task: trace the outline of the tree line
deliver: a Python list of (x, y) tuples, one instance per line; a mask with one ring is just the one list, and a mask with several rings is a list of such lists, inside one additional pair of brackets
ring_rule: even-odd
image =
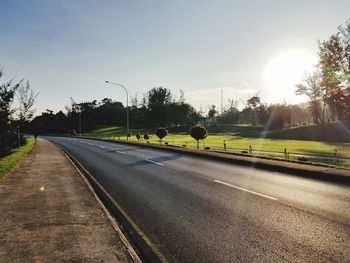
[[(225, 124), (250, 124), (253, 126), (266, 126), (267, 129), (277, 129), (296, 125), (309, 124), (311, 119), (307, 106), (303, 105), (272, 104), (270, 105), (263, 103), (257, 94), (243, 102), (245, 103), (243, 110), (239, 110), (237, 100), (229, 100), (227, 105), (219, 112), (214, 105), (208, 106), (208, 111), (197, 110), (191, 105), (185, 101), (184, 93), (180, 91), (180, 97), (176, 100), (170, 90), (164, 87), (154, 87), (145, 94), (143, 98), (139, 101), (136, 96), (132, 100), (131, 106), (129, 106), (130, 126), (133, 129), (144, 129), (152, 130), (159, 127), (164, 127), (173, 131), (188, 131), (190, 127), (199, 124), (207, 126), (213, 126)], [(62, 111), (55, 113), (49, 110), (35, 117), (31, 122), (27, 122), (23, 129), (28, 132), (45, 133), (71, 133), (88, 132), (100, 126), (125, 126), (126, 122), (126, 107), (120, 102), (107, 98), (100, 101), (95, 100), (86, 102), (78, 103), (71, 99), (70, 105), (65, 107), (65, 113)]]

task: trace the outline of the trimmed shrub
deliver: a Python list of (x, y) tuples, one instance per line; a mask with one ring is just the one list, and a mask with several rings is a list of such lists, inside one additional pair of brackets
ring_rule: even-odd
[(163, 138), (167, 136), (168, 132), (165, 128), (161, 127), (157, 129), (155, 133), (156, 135), (160, 140), (160, 142), (161, 142)]
[(208, 135), (207, 131), (204, 127), (200, 125), (195, 125), (197, 126), (193, 126), (190, 130), (190, 133), (191, 137), (195, 139), (197, 142), (197, 149), (199, 149), (199, 140), (204, 140)]

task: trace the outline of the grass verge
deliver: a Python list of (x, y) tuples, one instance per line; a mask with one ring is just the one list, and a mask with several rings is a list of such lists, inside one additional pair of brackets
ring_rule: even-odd
[[(325, 166), (339, 168), (350, 168), (350, 161), (339, 162), (334, 159), (326, 159), (321, 157), (333, 157), (336, 150), (337, 156), (350, 158), (350, 143), (346, 142), (309, 141), (305, 140), (277, 139), (250, 137), (245, 132), (233, 130), (230, 132), (214, 133), (216, 132), (209, 133), (208, 137), (203, 141), (201, 141), (201, 148), (208, 147), (213, 151), (222, 151), (222, 152), (242, 155), (252, 146), (253, 153), (254, 157), (273, 159)], [(88, 137), (94, 137), (106, 139), (121, 140), (126, 140), (126, 130), (120, 127), (104, 127), (85, 134)], [(196, 146), (196, 142), (188, 133), (180, 132), (171, 132), (163, 139), (163, 143), (185, 147), (190, 147), (192, 148)], [(303, 154), (309, 156), (302, 160), (297, 157), (290, 156), (288, 160), (282, 156), (285, 148), (291, 154)], [(138, 132), (144, 135), (145, 130), (131, 130), (132, 135), (129, 141), (137, 142), (135, 135)], [(158, 139), (151, 131), (149, 134), (150, 138), (149, 142), (152, 144), (160, 144)], [(227, 151), (223, 150), (224, 140), (227, 147)], [(145, 142), (143, 139), (139, 142)]]
[(23, 158), (30, 152), (34, 145), (35, 141), (33, 138), (27, 138), (27, 141), (25, 145), (12, 151), (11, 154), (8, 155), (4, 157), (0, 158), (0, 179), (4, 177), (7, 173), (13, 169), (19, 161)]
[[(224, 133), (209, 133), (208, 137), (203, 141), (201, 141), (201, 146), (216, 147), (223, 147), (225, 140), (227, 148), (246, 150), (251, 146), (254, 151), (267, 151), (283, 153), (285, 148), (290, 153), (333, 157), (336, 149), (339, 157), (345, 157), (350, 158), (350, 142), (329, 142), (283, 139), (258, 138), (246, 137), (244, 133), (238, 134), (234, 132), (226, 132)], [(126, 140), (126, 133), (125, 129), (117, 127), (106, 127), (87, 133), (86, 136), (108, 139), (117, 139)], [(187, 133), (176, 132), (170, 133), (162, 140), (170, 144), (185, 145), (188, 147), (196, 147), (196, 141)], [(158, 138), (151, 131), (150, 136), (150, 143), (159, 144)], [(135, 134), (139, 131), (142, 135), (145, 130), (131, 130), (132, 135), (130, 139), (132, 141), (137, 141)]]

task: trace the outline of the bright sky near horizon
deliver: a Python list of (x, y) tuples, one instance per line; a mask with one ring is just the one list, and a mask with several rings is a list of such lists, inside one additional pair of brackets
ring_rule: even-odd
[(121, 83), (128, 87), (130, 95), (140, 97), (154, 86), (163, 86), (170, 89), (178, 97), (180, 89), (184, 90), (186, 101), (206, 111), (209, 104), (220, 105), (220, 90), (223, 89), (225, 105), (229, 99), (244, 100), (258, 92), (264, 101), (270, 103), (281, 102), (296, 103), (304, 100), (294, 95), (294, 85), (301, 80), (305, 71), (309, 70), (316, 61), (317, 39), (324, 40), (337, 31), (337, 27), (350, 18), (350, 1), (258, 1), (184, 0), (179, 1), (73, 0), (0, 0), (0, 65), (8, 78), (29, 78), (33, 89), (40, 92), (36, 106), (38, 114), (47, 109), (57, 111), (69, 104), (72, 96), (77, 102), (108, 98), (125, 102), (125, 96), (122, 89), (103, 83), (107, 80)]

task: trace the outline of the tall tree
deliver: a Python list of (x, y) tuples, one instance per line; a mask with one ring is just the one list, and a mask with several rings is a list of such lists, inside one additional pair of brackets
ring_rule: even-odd
[(161, 86), (159, 87), (155, 87), (148, 92), (148, 106), (149, 108), (153, 108), (155, 106), (161, 105), (165, 105), (170, 103), (172, 98), (172, 95), (170, 90)]
[(318, 51), (319, 59), (319, 67), (321, 71), (322, 81), (322, 88), (325, 94), (325, 98), (333, 114), (333, 119), (338, 118), (342, 118), (344, 113), (345, 108), (343, 95), (343, 91), (341, 85), (341, 81), (339, 78), (339, 73), (341, 72), (343, 65), (343, 56), (344, 56), (342, 43), (339, 33), (333, 35), (326, 41), (319, 42), (319, 53)]
[(339, 28), (339, 32), (340, 30), (342, 36), (343, 52), (343, 66), (342, 83), (344, 94), (343, 93), (343, 98), (347, 113), (347, 118), (349, 118), (350, 120), (350, 19), (346, 22), (345, 26), (340, 26)]
[(167, 126), (168, 124), (169, 112), (169, 104), (171, 103), (172, 97), (171, 91), (169, 89), (162, 87), (156, 87), (152, 89), (147, 93), (148, 105), (148, 110), (149, 108), (148, 115), (148, 120), (151, 125), (155, 126), (159, 125), (163, 126)]
[(218, 113), (216, 109), (216, 106), (215, 105), (211, 105), (208, 112), (208, 117), (209, 119), (213, 119), (216, 115)]
[(326, 94), (326, 90), (322, 88), (322, 75), (318, 71), (314, 71), (316, 72), (306, 74), (306, 75), (302, 84), (297, 84), (295, 93), (298, 95), (306, 95), (309, 100), (309, 107), (313, 115), (314, 123), (323, 123), (325, 120), (325, 112), (327, 99)]
[(257, 118), (256, 116), (258, 107), (260, 105), (261, 101), (259, 96), (258, 95), (254, 95), (254, 96), (250, 98), (247, 100), (247, 104), (249, 108), (251, 111), (251, 122), (252, 126), (256, 126)]
[(19, 105), (17, 109), (17, 114), (20, 124), (22, 125), (28, 122), (32, 119), (35, 112), (35, 110), (33, 107), (36, 99), (38, 95), (38, 93), (36, 93), (31, 89), (29, 81), (24, 82), (26, 83), (21, 83), (18, 88), (17, 91), (17, 97)]
[[(8, 128), (11, 117), (14, 112), (14, 110), (10, 108), (14, 99), (15, 93), (18, 88), (20, 84), (20, 83), (13, 84), (12, 80), (9, 81), (0, 85), (0, 131), (3, 132)], [(3, 78), (3, 69), (0, 69), (0, 80), (2, 76)]]

